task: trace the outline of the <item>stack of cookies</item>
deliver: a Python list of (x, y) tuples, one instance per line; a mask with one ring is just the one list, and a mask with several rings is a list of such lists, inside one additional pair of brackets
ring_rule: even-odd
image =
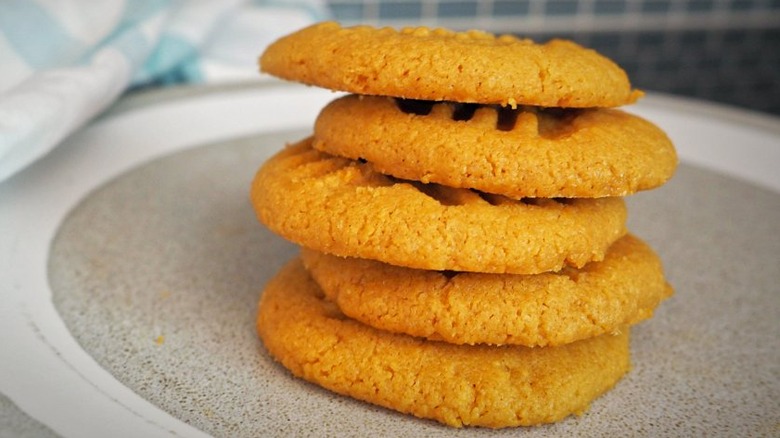
[(654, 250), (626, 231), (625, 195), (659, 186), (672, 176), (678, 160), (668, 137), (652, 123), (613, 107), (634, 102), (642, 93), (632, 89), (624, 71), (603, 56), (568, 41), (554, 40), (542, 45), (510, 36), (419, 28), (399, 30), (321, 23), (284, 37), (267, 48), (260, 60), (261, 69), (280, 78), (351, 93), (328, 104), (318, 116), (312, 136), (288, 146), (263, 164), (252, 185), (251, 199), (260, 221), (275, 232), (302, 247), (301, 254), (268, 283), (260, 302), (256, 328), (268, 351), (292, 373), (338, 393), (453, 426), (476, 425), (495, 428), (553, 422), (585, 411), (592, 400), (612, 387), (629, 370), (629, 326), (650, 317), (660, 302), (672, 294)]

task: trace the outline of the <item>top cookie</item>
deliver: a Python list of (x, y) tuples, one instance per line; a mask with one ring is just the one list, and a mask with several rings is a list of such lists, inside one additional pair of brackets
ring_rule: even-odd
[(555, 39), (542, 44), (508, 35), (497, 36), (479, 31), (458, 32), (421, 27), (399, 30), (366, 26), (342, 27), (336, 22), (325, 22), (302, 29), (271, 44), (260, 57), (260, 70), (285, 79), (336, 90), (369, 95), (382, 95), (405, 98), (507, 105), (529, 105), (551, 107), (613, 107), (635, 102), (643, 93), (632, 89), (625, 72), (608, 58), (569, 41)]

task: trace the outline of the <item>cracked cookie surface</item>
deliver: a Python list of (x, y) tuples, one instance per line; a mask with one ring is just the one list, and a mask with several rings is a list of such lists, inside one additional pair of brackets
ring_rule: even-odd
[(507, 35), (497, 36), (479, 31), (458, 32), (420, 27), (399, 30), (366, 26), (343, 27), (333, 21), (313, 25), (281, 38), (269, 46), (259, 58), (260, 70), (281, 78), (330, 89), (368, 95), (383, 95), (406, 98), (508, 105), (531, 105), (551, 107), (612, 107), (633, 103), (642, 93), (632, 89), (625, 72), (612, 61), (590, 49), (584, 48), (570, 41), (555, 39), (543, 44)]
[(531, 346), (556, 346), (612, 332), (651, 317), (658, 304), (673, 292), (665, 280), (660, 260), (648, 245), (632, 235), (627, 235), (613, 244), (602, 262), (593, 262), (580, 269), (567, 268), (559, 272), (528, 275), (463, 273), (414, 270), (363, 259), (335, 257), (304, 248), (300, 254), (305, 266), (324, 293), (347, 316), (379, 329), (458, 344), (506, 344)]
[(260, 168), (251, 186), (251, 199), (259, 220), (279, 235), (300, 245), (331, 254), (379, 260), (390, 264), (420, 269), (529, 274), (558, 270), (565, 266), (581, 267), (589, 262), (602, 259), (611, 244), (625, 234), (626, 207), (623, 198), (576, 199), (527, 199), (519, 200), (462, 189), (397, 180), (374, 171), (370, 164), (330, 155), (313, 149), (310, 137), (277, 153)]
[(326, 300), (299, 260), (295, 258), (269, 282), (260, 299), (257, 321), (257, 331), (268, 352), (294, 375), (338, 393), (419, 417), (432, 419), (453, 426), (474, 425), (494, 428), (549, 423), (586, 410), (591, 401), (612, 387), (629, 369), (629, 345), (628, 328), (616, 335), (604, 335), (559, 347), (535, 348), (508, 345), (503, 347), (455, 345), (381, 331), (347, 318), (331, 303)]
[(529, 197), (596, 197), (623, 196), (663, 185), (673, 174), (678, 163), (675, 149), (664, 132), (648, 121), (620, 110), (610, 109), (567, 110), (526, 107), (515, 110), (488, 106), (418, 101), (411, 102), (383, 97), (350, 95), (334, 100), (323, 109), (316, 120), (314, 131), (314, 147), (332, 154), (355, 159), (362, 158), (372, 163), (377, 171), (400, 178), (441, 184), (452, 187), (469, 188), (516, 198)]

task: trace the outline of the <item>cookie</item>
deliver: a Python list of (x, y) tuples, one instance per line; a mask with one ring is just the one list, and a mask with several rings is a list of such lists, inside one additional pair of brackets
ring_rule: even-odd
[(251, 199), (260, 221), (273, 231), (290, 241), (325, 253), (377, 260), (396, 265), (421, 269), (530, 274), (561, 269), (564, 265), (580, 267), (591, 261), (602, 260), (608, 247), (625, 233), (626, 208), (622, 198), (579, 199), (527, 199), (519, 200), (462, 189), (398, 180), (374, 171), (369, 163), (333, 156), (313, 149), (310, 137), (277, 153), (260, 168), (251, 186)]
[(643, 93), (632, 89), (626, 73), (608, 58), (569, 41), (557, 39), (542, 44), (508, 35), (498, 36), (479, 31), (458, 32), (421, 27), (399, 30), (366, 26), (342, 27), (336, 22), (323, 22), (303, 29), (281, 38), (267, 47), (259, 61), (261, 71), (289, 80), (331, 89), (366, 95), (383, 95), (415, 99), (509, 105), (532, 105), (550, 107), (613, 107), (635, 102)]
[(558, 272), (533, 275), (489, 274), (427, 271), (398, 267), (364, 259), (342, 258), (305, 249), (300, 253), (305, 266), (329, 300), (337, 304), (341, 311), (349, 317), (379, 329), (458, 344), (507, 344), (531, 346), (556, 346), (612, 332), (651, 317), (658, 304), (673, 292), (665, 280), (660, 260), (650, 247), (634, 236), (628, 235), (614, 243), (603, 261), (591, 263), (578, 270), (570, 268)]
[(337, 155), (370, 161), (376, 170), (399, 178), (438, 183), (453, 187), (470, 188), (511, 197), (596, 197), (623, 196), (660, 186), (672, 176), (677, 166), (676, 152), (669, 138), (653, 124), (637, 116), (615, 109), (554, 110), (535, 107), (522, 107), (514, 110), (492, 106), (402, 100), (383, 97), (349, 95), (331, 102), (322, 110), (315, 123), (315, 148)]
[(617, 335), (604, 335), (559, 347), (535, 348), (512, 346), (503, 347), (455, 345), (381, 331), (345, 317), (334, 305), (326, 300), (299, 260), (295, 258), (269, 282), (260, 299), (257, 321), (257, 331), (268, 352), (293, 374), (337, 393), (419, 417), (432, 419), (452, 426), (473, 425), (493, 428), (554, 422), (585, 411), (591, 401), (612, 387), (629, 369), (629, 347), (628, 328)]

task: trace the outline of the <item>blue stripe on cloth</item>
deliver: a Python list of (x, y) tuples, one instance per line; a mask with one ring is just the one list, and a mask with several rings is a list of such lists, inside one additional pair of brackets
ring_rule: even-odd
[(122, 20), (120, 23), (120, 27), (125, 26), (133, 26), (150, 18), (171, 7), (173, 2), (170, 0), (127, 0), (122, 16)]
[(134, 68), (134, 70), (137, 70), (149, 54), (155, 41), (151, 41), (136, 27), (126, 27), (120, 31), (116, 32), (106, 41), (101, 46), (95, 47), (95, 52), (102, 50), (108, 47), (116, 49), (124, 55)]
[(0, 5), (0, 29), (20, 57), (33, 69), (40, 69), (71, 64), (79, 59), (87, 49), (85, 44), (72, 37), (55, 17), (34, 1), (26, 0), (1, 0)]
[(116, 28), (107, 38), (94, 48), (95, 52), (107, 46), (115, 48), (122, 52), (137, 69), (148, 55), (152, 46), (157, 41), (150, 41), (142, 32), (141, 27), (146, 21), (154, 19), (163, 14), (167, 14), (171, 2), (167, 0), (128, 0), (125, 4), (121, 19)]
[(116, 28), (109, 36), (85, 56), (85, 61), (89, 59), (97, 52), (106, 48), (111, 48), (119, 51), (129, 61), (132, 66), (134, 77), (147, 81), (149, 77), (159, 73), (142, 68), (149, 57), (156, 50), (156, 46), (161, 42), (157, 39), (162, 37), (157, 34), (146, 34), (142, 29), (144, 25), (148, 25), (151, 20), (167, 20), (170, 13), (170, 6), (172, 2), (167, 0), (128, 0), (125, 4), (121, 19)]
[(182, 37), (172, 34), (165, 34), (159, 41), (154, 51), (144, 64), (137, 80), (142, 82), (144, 77), (149, 78), (155, 78), (154, 83), (160, 85), (168, 85), (183, 82), (199, 82), (203, 80), (203, 75), (200, 67), (199, 56), (199, 48)]

